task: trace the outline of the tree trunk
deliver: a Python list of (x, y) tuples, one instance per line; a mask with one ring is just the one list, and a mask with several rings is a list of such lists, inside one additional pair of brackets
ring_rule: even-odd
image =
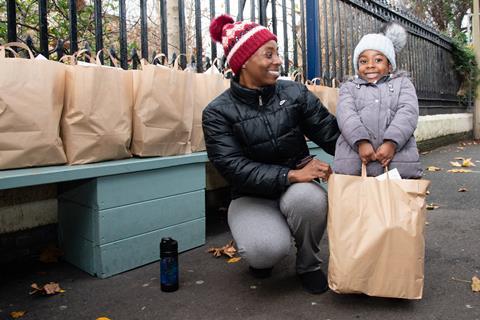
[(167, 29), (168, 43), (168, 51), (171, 56), (174, 52), (178, 55), (180, 53), (179, 26), (179, 15), (178, 0), (167, 0), (167, 25), (168, 31)]

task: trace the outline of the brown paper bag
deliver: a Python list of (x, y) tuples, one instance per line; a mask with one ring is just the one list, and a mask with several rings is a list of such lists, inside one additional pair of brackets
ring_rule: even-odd
[(134, 154), (140, 156), (164, 156), (185, 154), (191, 152), (190, 138), (193, 119), (193, 72), (178, 70), (178, 57), (173, 68), (161, 65), (149, 65), (142, 58), (142, 71), (137, 74), (134, 81), (135, 101), (133, 112), (133, 137), (131, 149)]
[(336, 113), (336, 108), (338, 100), (339, 89), (335, 87), (335, 80), (333, 80), (334, 87), (330, 87), (322, 85), (316, 83), (321, 80), (319, 78), (315, 78), (310, 81), (307, 81), (306, 85), (308, 89), (318, 97), (322, 103), (329, 111), (331, 113), (335, 115)]
[(223, 74), (219, 72), (214, 63), (211, 68), (210, 68), (203, 73), (196, 73), (194, 76), (194, 95), (193, 99), (194, 107), (193, 124), (192, 128), (191, 141), (192, 152), (205, 151), (205, 145), (202, 126), (202, 113), (204, 109), (211, 101), (230, 87), (230, 81), (224, 78)]
[(133, 98), (132, 75), (129, 71), (107, 66), (102, 66), (97, 54), (97, 64), (90, 64), (86, 63), (76, 64), (76, 56), (85, 52), (83, 50), (76, 54), (73, 60), (75, 65), (66, 66), (66, 77), (64, 110), (61, 123), (61, 131), (69, 164), (80, 164), (96, 162), (107, 160), (121, 159), (131, 157), (130, 146), (132, 131), (132, 118)]
[[(60, 164), (65, 163), (66, 159), (59, 133), (60, 129), (60, 119), (63, 106), (65, 74), (65, 66), (60, 63), (43, 59), (35, 59), (28, 47), (21, 43), (6, 43), (0, 50), (0, 169), (16, 168)], [(11, 46), (21, 47), (29, 51), (30, 59), (14, 58), (6, 58), (5, 54)]]
[(430, 182), (426, 180), (398, 180), (388, 179), (380, 181), (373, 177), (366, 177), (366, 169), (364, 165), (361, 177), (336, 174), (332, 174), (328, 181), (328, 201), (329, 205), (328, 222), (328, 232), (330, 255), (328, 274), (329, 288), (338, 293), (364, 293), (371, 296), (403, 298), (408, 299), (421, 299), (424, 279), (424, 230), (426, 205), (425, 200), (426, 192)]

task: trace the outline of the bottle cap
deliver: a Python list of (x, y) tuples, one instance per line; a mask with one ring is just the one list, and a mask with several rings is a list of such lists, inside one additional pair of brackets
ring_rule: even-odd
[(169, 237), (164, 237), (161, 239), (160, 248), (161, 253), (177, 252), (178, 250), (178, 242), (175, 240)]

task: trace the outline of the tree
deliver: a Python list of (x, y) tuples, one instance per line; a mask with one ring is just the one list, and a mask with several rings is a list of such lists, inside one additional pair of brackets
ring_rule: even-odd
[(462, 21), (467, 12), (472, 9), (472, 1), (470, 0), (406, 0), (406, 6), (413, 11), (416, 16), (433, 22), (434, 26), (440, 31), (450, 36), (453, 35), (461, 30)]

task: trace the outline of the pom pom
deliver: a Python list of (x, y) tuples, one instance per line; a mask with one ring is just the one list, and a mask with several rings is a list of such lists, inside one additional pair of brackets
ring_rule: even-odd
[(393, 22), (386, 24), (382, 30), (386, 37), (388, 38), (392, 41), (394, 48), (395, 52), (398, 52), (402, 50), (406, 44), (407, 40), (407, 32), (404, 27), (397, 23)]
[(230, 24), (234, 23), (234, 19), (230, 16), (225, 14), (219, 16), (212, 21), (209, 28), (210, 34), (212, 39), (217, 42), (221, 42), (222, 40), (222, 34), (223, 28), (226, 24)]

